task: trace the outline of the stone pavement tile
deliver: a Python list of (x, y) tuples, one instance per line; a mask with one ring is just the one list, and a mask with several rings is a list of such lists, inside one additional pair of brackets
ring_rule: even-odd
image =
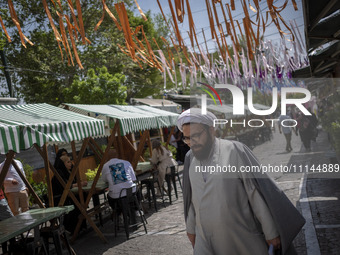
[(147, 255), (145, 254), (156, 255), (163, 254), (167, 255), (188, 254), (192, 254), (192, 248), (187, 245), (187, 239), (186, 234), (181, 234), (179, 235), (155, 235), (157, 236), (149, 235), (145, 235), (138, 238), (138, 240), (130, 240), (117, 245), (109, 249), (102, 254), (107, 255), (115, 254), (124, 255), (122, 254), (130, 255)]
[(310, 203), (311, 210), (313, 217), (315, 225), (336, 224), (340, 224), (340, 179), (312, 179), (308, 181), (308, 187), (307, 185), (308, 196)]
[(307, 255), (306, 247), (305, 242), (305, 236), (304, 229), (302, 229), (295, 239), (293, 243), (296, 251), (298, 255)]
[(148, 204), (144, 204), (148, 210), (145, 216), (146, 216), (148, 222), (147, 227), (148, 234), (145, 234), (144, 229), (141, 225), (136, 231), (130, 233), (130, 239), (126, 240), (125, 232), (123, 227), (120, 227), (116, 238), (114, 235), (114, 223), (109, 219), (100, 229), (109, 242), (105, 245), (93, 231), (82, 236), (72, 246), (78, 254), (84, 255), (103, 254), (127, 254), (131, 255), (150, 254), (163, 254), (167, 255), (188, 254), (192, 254), (192, 248), (190, 243), (187, 238), (186, 233), (183, 212), (183, 201), (181, 191), (179, 187), (179, 197), (177, 201), (173, 194), (173, 204), (171, 206), (166, 199), (166, 206), (165, 209), (159, 199), (158, 201), (158, 212), (155, 212), (153, 206), (149, 209)]
[[(283, 152), (282, 143), (284, 144), (284, 138), (277, 133), (273, 135), (273, 140), (255, 148), (253, 152), (260, 160), (261, 164), (272, 164), (276, 165), (283, 164), (288, 166), (295, 165), (298, 171), (300, 164), (303, 170), (302, 173), (291, 171), (288, 173), (280, 173), (270, 174), (296, 207), (301, 212), (299, 203), (300, 197), (300, 187), (301, 179), (306, 171), (305, 165), (309, 171), (306, 175), (307, 181), (306, 188), (313, 221), (315, 226), (326, 225), (331, 224), (338, 228), (317, 228), (316, 232), (321, 254), (340, 254), (340, 248), (339, 237), (340, 227), (338, 226), (340, 218), (340, 174), (332, 174), (333, 179), (326, 179), (331, 176), (321, 173), (311, 173), (310, 168), (325, 164), (328, 166), (331, 162), (329, 157), (330, 145), (327, 138), (327, 134), (321, 131), (316, 142), (312, 142), (312, 152), (306, 152), (302, 145), (299, 137), (293, 136), (292, 143), (294, 150), (290, 153)], [(307, 254), (306, 244), (304, 228), (293, 241), (298, 254)]]
[(317, 235), (320, 247), (321, 254), (324, 255), (335, 255), (340, 254), (339, 244), (340, 236), (340, 228), (329, 228), (327, 229), (317, 229)]

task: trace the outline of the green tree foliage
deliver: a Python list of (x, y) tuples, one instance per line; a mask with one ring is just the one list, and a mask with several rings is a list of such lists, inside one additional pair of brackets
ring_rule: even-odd
[(125, 104), (126, 95), (126, 86), (121, 85), (125, 82), (125, 76), (121, 74), (117, 73), (113, 75), (109, 73), (106, 67), (101, 67), (98, 74), (97, 76), (93, 68), (90, 68), (85, 79), (80, 79), (77, 75), (74, 79), (70, 87), (64, 88), (63, 93), (65, 95), (65, 99), (67, 103), (89, 104)]
[[(28, 181), (36, 193), (42, 201), (47, 202), (43, 200), (47, 194), (47, 185), (46, 181), (41, 181), (43, 182), (36, 183), (33, 178), (33, 168), (23, 160), (19, 158), (18, 159), (23, 165), (23, 167), (27, 181)], [(32, 205), (37, 202), (34, 198), (32, 194), (30, 194), (29, 197), (29, 201), (30, 205)]]

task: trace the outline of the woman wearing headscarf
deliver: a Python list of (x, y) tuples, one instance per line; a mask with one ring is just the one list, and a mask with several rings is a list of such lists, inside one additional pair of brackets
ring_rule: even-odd
[(54, 168), (57, 169), (59, 165), (62, 161), (59, 159), (63, 156), (68, 156), (68, 153), (66, 149), (62, 148), (63, 149), (60, 149), (57, 151), (55, 160), (54, 164)]
[(163, 185), (166, 173), (168, 167), (176, 166), (177, 162), (173, 159), (173, 157), (172, 153), (163, 146), (161, 144), (159, 141), (155, 140), (152, 144), (153, 149), (152, 152), (152, 157), (150, 161), (155, 165), (159, 171), (158, 178), (160, 186), (162, 187)]

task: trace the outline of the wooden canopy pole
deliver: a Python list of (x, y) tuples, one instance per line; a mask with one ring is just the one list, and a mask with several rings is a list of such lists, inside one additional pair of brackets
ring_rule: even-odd
[(44, 204), (43, 203), (40, 199), (38, 195), (37, 195), (32, 187), (16, 163), (14, 159), (12, 160), (12, 164), (16, 170), (22, 180), (25, 184), (28, 189), (29, 189), (30, 193), (31, 194), (32, 194), (35, 200), (39, 205), (41, 208), (45, 208)]
[(146, 129), (143, 133), (142, 138), (141, 136), (140, 142), (139, 144), (136, 152), (131, 163), (131, 164), (134, 170), (135, 168), (136, 170), (137, 163), (138, 165), (138, 160), (141, 155), (142, 152), (144, 148), (144, 144), (145, 144), (148, 133), (148, 132)]
[[(80, 211), (81, 213), (89, 223), (91, 226), (102, 240), (107, 243), (107, 241), (103, 234), (102, 233), (98, 228), (96, 225), (89, 216), (88, 216), (86, 211), (79, 202), (75, 196), (69, 188), (68, 193), (69, 196)], [(66, 188), (66, 184), (65, 182), (51, 163), (52, 162), (48, 161), (50, 169), (51, 169), (55, 176), (58, 180), (60, 184), (64, 187), (64, 190)], [(37, 146), (36, 147), (37, 151), (39, 152), (42, 157), (43, 157), (43, 153), (41, 149)], [(75, 236), (76, 235), (73, 235), (73, 239)]]
[(5, 163), (4, 164), (2, 170), (0, 174), (0, 189), (3, 185), (3, 183), (7, 174), (12, 161), (14, 157), (15, 153), (13, 150), (10, 150), (6, 155)]
[[(115, 136), (116, 131), (117, 133), (118, 125), (119, 125), (118, 121), (117, 121), (113, 129), (109, 138), (107, 146), (103, 156), (101, 159), (101, 161), (96, 175), (93, 181), (93, 183), (89, 192), (87, 196), (87, 198), (85, 202), (84, 206), (86, 209), (88, 205), (96, 187), (96, 185), (100, 176), (103, 166), (106, 163), (109, 152), (112, 145), (115, 141), (116, 137)], [(72, 240), (74, 241), (80, 230), (80, 227), (83, 220), (82, 218), (79, 218), (78, 222), (73, 235)]]
[(173, 135), (175, 128), (175, 127), (174, 125), (171, 129), (171, 130), (167, 139), (166, 146), (167, 149), (169, 144), (172, 134)]
[(164, 142), (164, 136), (163, 129), (161, 128), (159, 128), (160, 135), (161, 139), (161, 142)]
[(14, 159), (15, 153), (13, 150), (10, 150), (6, 155), (6, 159), (1, 172), (0, 175), (0, 189), (3, 185), (3, 183), (8, 172), (11, 163), (16, 170), (18, 174), (35, 199), (41, 208), (45, 208), (45, 207), (40, 199), (22, 172), (16, 163)]
[[(128, 138), (125, 136), (121, 137), (124, 139), (122, 140), (126, 142), (126, 143), (130, 148), (132, 150), (136, 153), (137, 150), (135, 148)], [(141, 156), (140, 155), (139, 160), (140, 160), (144, 162), (146, 160)]]
[[(53, 191), (52, 188), (50, 172), (48, 154), (47, 146), (46, 142), (43, 146), (43, 156), (45, 169), (46, 177), (47, 189), (48, 193), (49, 207), (54, 207)], [(34, 144), (37, 146), (39, 145)]]
[[(86, 200), (85, 205), (86, 206), (88, 205), (91, 198), (94, 192), (96, 184), (97, 184), (99, 178), (102, 171), (103, 165), (106, 163), (109, 152), (111, 147), (114, 142), (115, 138), (115, 132), (112, 132), (109, 138), (108, 144), (105, 151), (100, 163), (98, 170), (93, 182), (91, 189)], [(118, 131), (117, 130), (116, 126), (118, 122), (116, 122), (115, 126), (113, 129), (114, 131)]]
[[(79, 170), (76, 171), (76, 176), (78, 189), (78, 193), (81, 205), (84, 206), (84, 197), (82, 189), (82, 179), (81, 181)], [(76, 148), (75, 143), (73, 140), (71, 143), (73, 159), (75, 161), (77, 158)]]
[(95, 153), (96, 157), (100, 160), (102, 158), (102, 154), (97, 151), (95, 146), (93, 145), (93, 141), (92, 143), (90, 139), (88, 146), (89, 144), (89, 146), (94, 153)]
[(110, 136), (108, 140), (108, 144), (111, 138), (112, 135), (113, 137), (113, 143), (114, 147), (116, 150), (119, 155), (119, 152), (118, 143), (115, 136), (116, 132), (117, 133), (119, 122), (118, 124), (118, 120), (117, 120), (113, 128)]
[(59, 149), (58, 145), (54, 144), (53, 146), (54, 146), (55, 153), (57, 153)]
[[(119, 124), (117, 126), (117, 136), (118, 144), (119, 148), (118, 146), (120, 152), (119, 154), (120, 158), (124, 159), (125, 160), (126, 160), (124, 148), (122, 141), (121, 133), (120, 132), (120, 128)], [(116, 123), (119, 123), (118, 121), (118, 119)]]
[(151, 158), (152, 156), (152, 147), (150, 133), (148, 129), (147, 131), (147, 139), (150, 155)]
[(85, 138), (80, 151), (77, 158), (76, 162), (73, 168), (68, 181), (64, 190), (58, 206), (63, 206), (67, 197), (68, 193), (69, 192), (73, 181), (75, 177), (78, 170), (81, 158), (82, 158), (88, 143), (89, 139), (90, 138)]
[[(100, 158), (101, 160), (101, 157), (102, 157), (104, 153), (100, 147), (98, 145), (95, 140), (91, 137), (90, 136), (90, 140), (91, 144), (95, 146), (96, 150), (94, 150), (95, 154), (96, 152), (98, 153), (98, 157)], [(100, 157), (99, 156), (100, 153), (101, 156)]]

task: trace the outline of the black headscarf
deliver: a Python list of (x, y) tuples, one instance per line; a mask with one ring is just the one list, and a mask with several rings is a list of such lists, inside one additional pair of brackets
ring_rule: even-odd
[(56, 154), (56, 156), (54, 164), (54, 168), (57, 169), (58, 169), (60, 164), (64, 164), (60, 158), (64, 152), (68, 153), (66, 149), (62, 148), (61, 150), (60, 148)]

